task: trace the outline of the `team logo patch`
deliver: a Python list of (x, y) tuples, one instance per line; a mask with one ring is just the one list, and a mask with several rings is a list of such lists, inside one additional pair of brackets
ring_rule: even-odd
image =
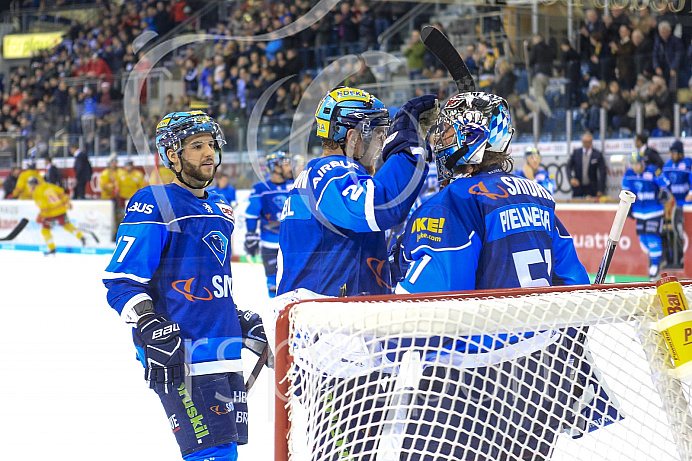
[(191, 291), (192, 287), (192, 283), (196, 278), (190, 278), (192, 279), (174, 281), (171, 285), (174, 290), (184, 295), (188, 301), (193, 302), (196, 300), (208, 301), (212, 299), (212, 293), (205, 287), (201, 287), (206, 293), (206, 297), (200, 297), (192, 294)]
[(227, 237), (222, 233), (218, 231), (213, 231), (204, 236), (203, 240), (210, 249), (214, 254), (221, 265), (223, 266), (228, 252), (228, 245), (229, 241)]
[(487, 188), (482, 182), (477, 183), (479, 184), (475, 184), (469, 188), (469, 193), (476, 195), (480, 195), (485, 196), (493, 200), (497, 200), (499, 198), (505, 198), (509, 196), (508, 192), (501, 186), (496, 187), (500, 190), (497, 192), (490, 192)]
[(381, 261), (375, 258), (367, 258), (366, 262), (368, 266), (375, 276), (378, 286), (386, 288), (391, 290), (391, 287), (383, 280), (382, 275), (383, 270), (385, 261)]
[(234, 406), (233, 402), (228, 402), (224, 405), (215, 405), (210, 407), (211, 411), (218, 415), (223, 415), (228, 414), (233, 411), (234, 411)]
[(232, 207), (224, 203), (217, 202), (216, 204), (217, 206), (225, 216), (235, 222), (234, 217), (234, 215)]

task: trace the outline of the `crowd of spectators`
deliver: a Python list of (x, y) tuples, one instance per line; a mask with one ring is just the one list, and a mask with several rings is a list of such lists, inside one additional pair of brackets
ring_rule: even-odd
[[(265, 113), (269, 117), (290, 118), (307, 86), (318, 71), (340, 55), (374, 49), (377, 45), (376, 38), (408, 5), (404, 2), (393, 3), (358, 0), (340, 3), (321, 20), (298, 34), (272, 40), (247, 41), (246, 37), (262, 36), (289, 25), (313, 6), (311, 0), (296, 0), (292, 3), (270, 2), (248, 2), (232, 4), (229, 16), (212, 21), (213, 26), (197, 30), (219, 35), (210, 51), (194, 44), (175, 52), (165, 63), (175, 75), (182, 75), (183, 95), (168, 95), (164, 108), (140, 105), (142, 124), (148, 130), (168, 110), (184, 108), (195, 102), (203, 105), (228, 129), (231, 147), (243, 148), (234, 128), (244, 126), (251, 111), (261, 94), (275, 81), (291, 76), (268, 102)], [(122, 3), (104, 0), (94, 2), (65, 0), (60, 4), (79, 3), (96, 3), (99, 12), (83, 24), (73, 20), (62, 42), (55, 48), (41, 52), (31, 60), (31, 65), (12, 72), (4, 82), (3, 102), (0, 114), (1, 131), (21, 134), (28, 144), (27, 149), (35, 148), (41, 156), (47, 155), (47, 139), (61, 136), (71, 138), (82, 136), (88, 149), (103, 154), (124, 150), (128, 130), (122, 111), (123, 100), (122, 73), (130, 71), (149, 48), (135, 49), (135, 37), (150, 29), (160, 38), (187, 19), (202, 3), (189, 0), (129, 0)], [(45, 8), (46, 2), (25, 1), (23, 6)], [(146, 104), (146, 86), (140, 96)], [(357, 76), (351, 78), (352, 84), (359, 81)]]
[[(565, 110), (572, 110), (575, 117), (574, 133), (577, 138), (584, 132), (599, 133), (601, 108), (606, 110), (607, 136), (630, 136), (636, 129), (636, 108), (641, 107), (644, 129), (655, 137), (671, 132), (674, 102), (682, 105), (682, 131), (692, 132), (692, 17), (672, 13), (666, 5), (654, 17), (649, 7), (643, 6), (633, 11), (613, 5), (607, 15), (592, 9), (586, 10), (576, 43), (536, 34), (525, 45), (528, 49), (528, 69), (515, 69), (500, 43), (491, 43), (484, 37), (460, 50), (469, 69), (476, 76), (481, 90), (490, 91), (507, 98), (514, 113), (515, 125), (520, 133), (532, 133), (535, 116), (542, 131), (551, 125), (564, 135)], [(414, 68), (414, 74), (429, 77), (440, 75), (439, 63), (427, 57), (424, 69)], [(560, 83), (559, 90), (550, 87), (556, 81)], [(409, 45), (408, 54), (413, 56), (413, 45)]]
[[(47, 140), (56, 137), (65, 138), (63, 145), (69, 144), (70, 138), (83, 136), (90, 151), (108, 152), (122, 147), (127, 134), (122, 111), (121, 73), (130, 71), (144, 52), (133, 48), (133, 40), (145, 30), (151, 30), (162, 36), (186, 19), (191, 12), (189, 1), (169, 0), (151, 2), (120, 2), (101, 1), (95, 2), (99, 12), (86, 22), (72, 21), (61, 43), (52, 49), (41, 51), (31, 59), (30, 65), (17, 68), (7, 76), (3, 83), (3, 99), (0, 114), (1, 131), (20, 134), (27, 144), (27, 149), (41, 156), (47, 156)], [(45, 8), (45, 2), (29, 2), (23, 5)], [(110, 145), (112, 138), (119, 139), (119, 146)], [(73, 3), (90, 3), (63, 1), (62, 5)]]
[[(478, 76), (478, 86), (485, 91), (493, 91), (509, 100), (518, 132), (532, 133), (535, 116), (541, 129), (563, 117), (565, 110), (575, 110), (577, 132), (598, 132), (602, 108), (606, 110), (609, 135), (635, 132), (638, 106), (642, 110), (645, 130), (655, 136), (671, 132), (673, 102), (681, 102), (683, 129), (692, 130), (692, 46), (692, 27), (665, 9), (654, 17), (646, 6), (631, 12), (614, 6), (606, 16), (592, 9), (586, 11), (577, 44), (536, 34), (528, 44), (530, 87), (521, 83), (522, 73), (513, 67), (512, 57), (504, 55), (505, 49), (485, 37), (461, 50), (469, 69)], [(297, 34), (270, 40), (260, 38), (293, 23), (314, 5), (310, 0), (295, 0), (291, 2), (245, 2), (231, 5), (228, 17), (217, 18), (209, 28), (200, 30), (220, 36), (212, 45), (193, 44), (174, 53), (164, 62), (182, 83), (183, 94), (168, 95), (164, 107), (141, 106), (142, 124), (148, 131), (165, 112), (199, 103), (215, 116), (227, 130), (230, 145), (242, 150), (242, 128), (260, 96), (277, 80), (288, 78), (266, 104), (265, 115), (275, 121), (290, 120), (301, 98), (317, 72), (339, 56), (378, 48), (377, 37), (411, 4), (365, 0), (342, 1), (321, 20)], [(188, 0), (132, 0), (121, 2), (97, 0), (98, 18), (83, 22), (73, 21), (61, 44), (34, 57), (29, 67), (20, 67), (5, 78), (0, 113), (1, 131), (21, 134), (30, 149), (45, 157), (49, 138), (82, 136), (89, 150), (104, 154), (124, 150), (128, 131), (122, 112), (122, 73), (130, 71), (148, 48), (135, 49), (133, 39), (148, 29), (163, 37), (202, 5)], [(440, 62), (421, 45), (417, 30), (413, 32), (409, 42), (401, 43), (411, 79), (442, 78), (447, 74)], [(345, 82), (354, 85), (376, 82), (373, 73), (363, 68), (360, 73)], [(549, 87), (560, 76), (564, 88), (557, 93)], [(24, 1), (24, 6), (44, 7), (46, 2)], [(146, 103), (146, 86), (140, 98)]]

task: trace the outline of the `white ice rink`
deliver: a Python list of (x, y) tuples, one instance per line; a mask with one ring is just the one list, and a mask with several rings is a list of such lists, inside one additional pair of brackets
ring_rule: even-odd
[[(180, 454), (163, 409), (156, 395), (146, 385), (141, 364), (136, 361), (129, 328), (108, 305), (101, 276), (111, 256), (64, 254), (46, 258), (38, 252), (0, 250), (0, 408), (0, 460), (15, 461), (63, 460), (76, 461), (133, 461), (180, 460)], [(273, 460), (273, 371), (265, 368), (249, 396), (250, 444), (240, 448), (240, 459), (258, 461)], [(262, 265), (239, 264), (233, 264), (234, 296), (240, 308), (250, 308), (262, 314), (268, 300)], [(255, 356), (248, 352), (244, 365), (246, 370), (252, 370)]]
[[(131, 339), (131, 331), (108, 305), (101, 277), (110, 257), (59, 253), (54, 257), (45, 258), (38, 252), (0, 250), (0, 418), (0, 461), (33, 461), (56, 460), (83, 461), (136, 461), (181, 460), (179, 451), (160, 402), (143, 380), (143, 370), (135, 355)], [(676, 459), (674, 446), (665, 447), (673, 453), (661, 457), (643, 456), (635, 451), (622, 458), (622, 442), (633, 448), (640, 440), (662, 440), (660, 434), (638, 433), (623, 423), (598, 431), (600, 437), (585, 437), (567, 445), (567, 437), (562, 438), (553, 460), (591, 460), (595, 452), (609, 460)], [(240, 461), (268, 461), (274, 458), (273, 387), (274, 371), (265, 368), (249, 396), (250, 443), (240, 448)], [(240, 308), (252, 308), (267, 318), (267, 297), (262, 264), (233, 264), (234, 296)], [(251, 370), (256, 360), (254, 355), (244, 350), (245, 370)], [(646, 402), (640, 394), (631, 396), (631, 402)], [(642, 407), (645, 417), (650, 408)]]

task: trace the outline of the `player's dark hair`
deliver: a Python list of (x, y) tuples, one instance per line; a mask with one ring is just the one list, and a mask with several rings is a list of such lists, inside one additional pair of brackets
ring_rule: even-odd
[(486, 151), (484, 154), (483, 159), (479, 165), (479, 170), (485, 170), (490, 166), (495, 165), (499, 166), (505, 173), (511, 173), (514, 169), (514, 161), (512, 157), (508, 153), (508, 151), (502, 152), (503, 153)]
[(341, 148), (341, 147), (340, 143), (331, 139), (324, 138), (323, 140), (322, 138), (322, 147), (323, 149), (332, 150), (336, 150)]

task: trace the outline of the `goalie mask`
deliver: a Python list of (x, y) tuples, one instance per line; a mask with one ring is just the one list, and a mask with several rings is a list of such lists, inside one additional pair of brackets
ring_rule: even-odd
[[(381, 101), (367, 92), (359, 89), (346, 87), (337, 87), (328, 93), (319, 104), (315, 115), (317, 124), (317, 136), (338, 142), (345, 154), (365, 166), (374, 166), (379, 155), (390, 123), (389, 112)], [(350, 129), (355, 129), (363, 142), (362, 152), (354, 152), (352, 146), (347, 146), (347, 134)]]
[(481, 164), (486, 151), (490, 152), (505, 153), (508, 147), (514, 131), (507, 102), (502, 98), (493, 94), (477, 92), (455, 94), (445, 105), (438, 116), (437, 125), (432, 129), (435, 156), (439, 180), (448, 180), (454, 177), (453, 170), (459, 166)]

